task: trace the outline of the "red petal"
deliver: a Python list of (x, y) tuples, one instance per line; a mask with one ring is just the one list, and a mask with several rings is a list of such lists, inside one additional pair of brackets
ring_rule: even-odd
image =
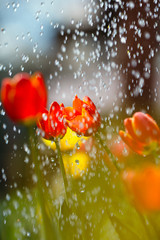
[(32, 85), (36, 90), (36, 95), (35, 93), (34, 98), (37, 103), (38, 100), (38, 104), (35, 104), (35, 108), (36, 108), (35, 112), (40, 112), (40, 114), (43, 110), (43, 108), (45, 108), (47, 104), (47, 91), (45, 85), (44, 79), (42, 74), (38, 72), (34, 73), (31, 77), (31, 81)]
[(49, 119), (50, 125), (49, 123), (51, 135), (54, 137), (60, 137), (65, 135), (66, 131), (66, 125), (64, 121), (63, 114), (62, 110), (60, 106), (57, 102), (53, 102), (51, 105), (49, 115)]
[(49, 113), (51, 116), (52, 114), (54, 118), (58, 112), (59, 113), (61, 110), (60, 111), (60, 106), (57, 102), (53, 102), (50, 107)]
[(46, 106), (46, 102), (47, 96), (45, 87), (44, 82), (42, 76), (41, 78), (39, 73), (38, 75), (35, 74), (36, 77), (33, 77), (35, 83), (35, 79), (38, 84), (34, 85), (30, 75), (26, 73), (19, 73), (15, 75), (13, 79), (4, 79), (2, 82), (1, 97), (2, 95), (2, 102), (6, 111), (6, 112), (13, 121), (18, 122), (22, 121), (24, 122), (36, 119)]
[(49, 115), (47, 110), (45, 109), (43, 113), (42, 114), (41, 120), (40, 118), (37, 122), (37, 126), (41, 131), (42, 129), (42, 137), (47, 138), (45, 139), (50, 139), (50, 135), (49, 122)]

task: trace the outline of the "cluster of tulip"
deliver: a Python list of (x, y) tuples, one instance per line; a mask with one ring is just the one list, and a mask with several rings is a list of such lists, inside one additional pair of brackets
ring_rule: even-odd
[[(14, 79), (7, 78), (2, 81), (1, 92), (1, 100), (4, 108), (8, 116), (16, 123), (23, 123), (24, 125), (31, 126), (36, 123), (42, 138), (48, 140), (55, 142), (59, 156), (62, 175), (66, 192), (66, 202), (68, 197), (68, 191), (67, 193), (68, 184), (66, 174), (67, 168), (61, 155), (59, 143), (60, 139), (64, 138), (69, 128), (78, 135), (85, 136), (101, 137), (97, 134), (101, 125), (101, 117), (96, 107), (89, 97), (86, 96), (82, 101), (76, 96), (75, 96), (72, 107), (66, 107), (62, 104), (59, 105), (57, 102), (53, 102), (50, 107), (49, 112), (46, 108), (47, 102), (47, 92), (43, 76), (40, 72), (38, 72), (31, 75), (24, 73), (19, 73), (12, 78)], [(131, 169), (117, 169), (125, 184), (127, 190), (139, 210), (151, 211), (160, 210), (160, 167), (153, 164), (151, 164), (137, 170)], [(120, 131), (119, 134), (123, 141), (135, 152), (140, 155), (145, 156), (149, 155), (158, 156), (158, 152), (160, 147), (160, 130), (157, 124), (152, 117), (147, 114), (140, 112), (136, 112), (131, 119), (130, 117), (124, 120), (126, 131)], [(110, 151), (109, 148), (102, 143), (102, 145), (117, 167), (117, 160)], [(41, 206), (45, 220), (45, 211), (43, 206)], [(102, 139), (96, 139), (101, 143)], [(43, 205), (42, 200), (40, 204)]]
[[(34, 121), (36, 121), (38, 126), (42, 131), (42, 134), (45, 139), (51, 139), (60, 138), (64, 137), (66, 132), (67, 126), (77, 133), (86, 136), (90, 135), (97, 130), (100, 125), (100, 116), (94, 104), (89, 97), (84, 97), (83, 101), (76, 96), (73, 102), (73, 107), (66, 107), (65, 108), (63, 104), (59, 105), (56, 101), (52, 103), (49, 111), (45, 109), (47, 102), (47, 93), (43, 77), (41, 73), (37, 72), (31, 76), (26, 73), (20, 73), (15, 75), (13, 79), (7, 78), (3, 80), (1, 90), (1, 99), (4, 106), (6, 112), (11, 119), (16, 123), (20, 122), (28, 125)], [(27, 92), (27, 98), (25, 97)]]
[[(133, 195), (136, 204), (140, 209), (147, 210), (160, 210), (160, 167), (152, 164), (149, 164), (142, 169), (136, 170), (127, 170), (123, 172), (123, 178), (126, 184), (129, 193)], [(134, 114), (132, 118), (128, 118), (124, 120), (124, 124), (127, 132), (121, 131), (119, 133), (124, 142), (135, 152), (143, 156), (151, 155), (157, 157), (160, 146), (160, 130), (157, 124), (150, 115), (138, 112)]]

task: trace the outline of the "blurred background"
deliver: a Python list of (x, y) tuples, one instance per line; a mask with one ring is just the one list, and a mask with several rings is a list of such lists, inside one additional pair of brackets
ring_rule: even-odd
[[(13, 1), (9, 0), (1, 0), (0, 7), (0, 82), (5, 77), (12, 77), (17, 73), (22, 71), (32, 73), (36, 71), (41, 71), (44, 75), (48, 91), (48, 107), (54, 101), (63, 102), (65, 106), (71, 105), (76, 93), (81, 99), (86, 95), (90, 97), (95, 103), (101, 114), (106, 120), (110, 122), (110, 127), (115, 124), (121, 126), (125, 117), (130, 116), (136, 111), (144, 111), (150, 113), (160, 123), (159, 105), (160, 103), (160, 93), (159, 88), (160, 80), (159, 76), (160, 66), (159, 44), (160, 44), (160, 18), (159, 11), (160, 5), (159, 1), (141, 0), (63, 0), (50, 0), (46, 1), (32, 0)], [(17, 182), (23, 186), (24, 182), (29, 181), (27, 175), (30, 170), (27, 163), (28, 145), (28, 136), (26, 131), (23, 127), (14, 125), (5, 114), (3, 107), (0, 102), (0, 181), (1, 195), (5, 194), (10, 188), (14, 188), (11, 182)], [(115, 131), (119, 131), (119, 126)]]

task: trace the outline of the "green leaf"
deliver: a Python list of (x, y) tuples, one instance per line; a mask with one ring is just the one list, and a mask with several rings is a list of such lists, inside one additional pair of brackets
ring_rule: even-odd
[(120, 240), (119, 234), (117, 232), (111, 221), (109, 217), (107, 218), (106, 219), (100, 230), (100, 234), (99, 239), (104, 240)]

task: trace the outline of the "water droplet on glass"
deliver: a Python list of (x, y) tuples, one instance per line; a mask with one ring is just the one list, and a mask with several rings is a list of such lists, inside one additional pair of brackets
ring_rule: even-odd
[(76, 158), (75, 162), (78, 166), (79, 164), (79, 160), (77, 159)]

